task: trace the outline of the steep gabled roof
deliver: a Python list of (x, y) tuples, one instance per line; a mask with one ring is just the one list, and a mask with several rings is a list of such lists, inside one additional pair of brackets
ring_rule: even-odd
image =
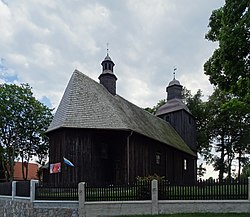
[(126, 100), (118, 95), (113, 95), (108, 92), (105, 87), (77, 70), (75, 70), (70, 80), (60, 103), (53, 119), (47, 131), (49, 132), (62, 127), (75, 128), (102, 129), (108, 129), (131, 130), (148, 137), (166, 144), (189, 154), (195, 155), (169, 123), (151, 114)]
[(114, 105), (115, 98), (104, 87), (77, 70), (75, 70), (70, 80), (50, 126), (49, 125), (48, 131), (54, 130), (54, 129), (62, 127), (83, 128), (93, 128), (116, 129), (114, 128), (126, 129), (126, 126), (121, 119)]

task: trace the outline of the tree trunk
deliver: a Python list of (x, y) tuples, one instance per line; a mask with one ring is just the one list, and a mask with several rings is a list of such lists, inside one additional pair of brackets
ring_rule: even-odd
[(241, 168), (241, 161), (242, 155), (241, 151), (239, 151), (238, 164), (238, 179), (240, 179), (240, 178), (241, 172), (240, 174)]
[(7, 168), (6, 161), (4, 159), (3, 155), (1, 158), (3, 159), (1, 161), (2, 167), (4, 171), (5, 180), (8, 181), (10, 176), (8, 166)]
[(28, 174), (29, 166), (29, 157), (26, 162), (26, 169), (25, 180), (29, 179), (28, 178)]
[(10, 170), (10, 174), (9, 181), (11, 181), (11, 183), (14, 179), (14, 163), (15, 165), (14, 161), (14, 157), (15, 159), (14, 154), (14, 149), (13, 147), (11, 153), (12, 151), (12, 153), (9, 158)]
[(23, 156), (22, 157), (22, 174), (23, 180), (27, 180), (28, 176), (28, 167), (29, 165), (28, 166), (29, 162), (29, 158), (27, 161), (23, 161), (25, 160)]
[(224, 140), (224, 136), (222, 136), (221, 141), (221, 154), (220, 159), (221, 163), (220, 161), (219, 176), (219, 181), (221, 182), (223, 179), (225, 169), (225, 165), (224, 161), (225, 157), (225, 147)]
[(22, 165), (21, 163), (22, 167), (22, 174), (23, 180), (25, 180), (24, 171), (24, 159), (22, 154), (21, 159)]
[(228, 163), (228, 179), (231, 179), (232, 177), (231, 166), (232, 168), (232, 160), (229, 156)]

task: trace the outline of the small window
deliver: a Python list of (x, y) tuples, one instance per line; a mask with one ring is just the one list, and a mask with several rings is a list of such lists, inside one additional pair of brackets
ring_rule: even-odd
[(188, 160), (184, 159), (183, 166), (184, 170), (187, 170), (187, 161)]
[(160, 153), (156, 153), (156, 164), (159, 165), (160, 165), (161, 157)]

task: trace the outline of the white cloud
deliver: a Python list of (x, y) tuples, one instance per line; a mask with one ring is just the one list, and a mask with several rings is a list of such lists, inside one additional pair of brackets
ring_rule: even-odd
[(12, 32), (11, 26), (9, 24), (11, 17), (11, 12), (7, 5), (0, 1), (0, 29), (1, 41), (5, 42), (9, 42), (11, 38), (13, 33)]
[(0, 1), (0, 58), (6, 59), (7, 66), (13, 69), (19, 82), (29, 83), (33, 88), (34, 94), (40, 98), (46, 97), (51, 100), (53, 107), (57, 106), (69, 79), (75, 67), (95, 80), (101, 72), (100, 64), (105, 56), (107, 41), (110, 45), (110, 54), (116, 65), (115, 72), (118, 78), (117, 88), (120, 95), (141, 107), (153, 106), (161, 99), (166, 97), (165, 88), (172, 78), (173, 67), (178, 66), (177, 77), (180, 82), (194, 93), (198, 88), (202, 89), (206, 96), (211, 90), (211, 86), (203, 73), (203, 64), (211, 54), (215, 46), (205, 41), (204, 35), (207, 30), (208, 19), (212, 11), (223, 4), (222, 0), (211, 0), (207, 1), (193, 0), (187, 2), (179, 0), (149, 0), (103, 1), (97, 0), (93, 1), (87, 0), (82, 1), (76, 0), (55, 1), (43, 0), (15, 0), (6, 2)]

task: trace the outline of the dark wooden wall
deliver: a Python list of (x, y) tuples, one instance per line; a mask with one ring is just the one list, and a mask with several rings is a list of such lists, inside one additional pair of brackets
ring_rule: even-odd
[(183, 139), (186, 143), (192, 150), (196, 152), (197, 150), (197, 140), (196, 125), (195, 118), (185, 110), (180, 110), (159, 116), (161, 118), (169, 122), (175, 129)]
[[(140, 176), (145, 176), (152, 175), (156, 174), (160, 176), (164, 176), (166, 179), (172, 183), (185, 184), (183, 183), (190, 184), (196, 182), (196, 163), (197, 159), (196, 156), (192, 156), (164, 144), (151, 139), (141, 135), (135, 133), (131, 139), (130, 150), (130, 182), (134, 181), (135, 177)], [(186, 171), (184, 168), (184, 161), (185, 159), (187, 164)], [(160, 157), (160, 162), (156, 159), (158, 154)]]
[[(86, 182), (90, 185), (98, 185), (121, 184), (134, 182), (137, 176), (157, 175), (164, 176), (171, 182), (180, 183), (194, 182), (196, 179), (196, 157), (190, 156), (167, 145), (151, 139), (142, 135), (128, 131), (100, 130), (72, 129), (64, 128), (53, 131), (48, 134), (50, 140), (49, 163), (62, 163), (61, 173), (53, 174), (49, 174), (49, 182), (56, 184), (68, 185), (72, 184), (76, 184), (82, 181)], [(76, 167), (71, 167), (63, 163), (63, 157), (69, 159)], [(187, 170), (184, 170), (183, 165), (184, 158), (187, 160)], [(156, 155), (161, 156), (157, 163)]]
[[(98, 130), (70, 129), (65, 128), (49, 133), (50, 143), (49, 162), (52, 163), (62, 162), (62, 169), (61, 173), (55, 174), (50, 174), (49, 178), (49, 182), (57, 184), (59, 183), (65, 185), (76, 183), (84, 181), (92, 185), (98, 185), (114, 183), (124, 183), (125, 179), (124, 175), (125, 171), (125, 152), (126, 136), (127, 132), (117, 132)], [(71, 167), (63, 163), (63, 157), (69, 159), (76, 167)]]

